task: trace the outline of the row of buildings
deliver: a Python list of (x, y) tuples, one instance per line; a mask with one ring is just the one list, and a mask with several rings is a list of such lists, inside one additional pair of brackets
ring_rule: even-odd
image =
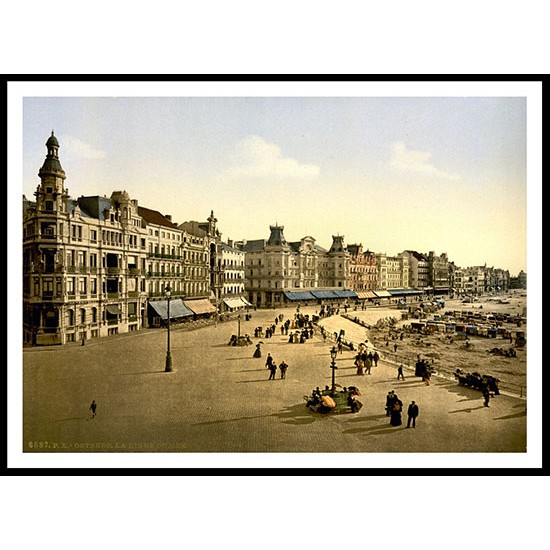
[(33, 202), (23, 197), (23, 338), (25, 344), (36, 345), (61, 344), (162, 325), (169, 318), (180, 321), (214, 316), (247, 307), (274, 307), (311, 301), (360, 300), (428, 293), (460, 293), (477, 294), (492, 290), (506, 290), (512, 285), (508, 271), (483, 266), (458, 269), (446, 256), (407, 250), (395, 256), (364, 251), (361, 244), (346, 245), (343, 236), (333, 236), (330, 249), (324, 249), (309, 235), (296, 242), (286, 242), (283, 225), (271, 225), (268, 239), (240, 241), (223, 240), (213, 211), (205, 221), (174, 222), (171, 216), (142, 206), (125, 191), (114, 191), (110, 197), (86, 196), (71, 198), (65, 186), (66, 176), (59, 159), (59, 142), (53, 133), (46, 142), (47, 156), (38, 174), (40, 179)]

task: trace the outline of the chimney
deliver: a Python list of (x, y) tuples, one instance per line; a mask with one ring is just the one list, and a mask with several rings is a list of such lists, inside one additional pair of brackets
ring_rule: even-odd
[(172, 220), (172, 216), (168, 214), (165, 214), (164, 216), (167, 220), (171, 222)]
[(228, 246), (233, 247), (233, 240), (228, 238), (227, 242)]

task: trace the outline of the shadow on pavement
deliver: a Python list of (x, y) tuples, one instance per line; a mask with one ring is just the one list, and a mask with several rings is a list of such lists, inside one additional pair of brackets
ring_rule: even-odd
[(304, 404), (295, 404), (284, 409), (280, 412), (261, 415), (240, 417), (234, 418), (224, 419), (194, 423), (193, 426), (203, 426), (221, 424), (229, 422), (236, 422), (246, 420), (252, 420), (273, 417), (282, 419), (284, 424), (299, 425), (310, 424), (316, 421), (328, 418), (330, 415), (317, 414), (307, 410)]
[(266, 368), (263, 368), (259, 369), (251, 369), (236, 371), (232, 371), (237, 373), (240, 372), (261, 372), (266, 371), (267, 373), (267, 369)]
[(91, 420), (91, 418), (89, 417), (74, 417), (72, 418), (66, 418), (53, 421), (57, 423), (62, 422), (78, 421), (83, 420)]
[(379, 414), (381, 415), (363, 416), (356, 416), (347, 421), (349, 423), (357, 423), (361, 422), (379, 420), (383, 418), (387, 418), (385, 414)]
[(452, 411), (449, 411), (448, 414), (464, 412), (467, 413), (469, 413), (475, 410), (486, 408), (482, 405), (478, 407), (475, 407), (469, 408), (456, 410)]
[(482, 399), (482, 395), (479, 391), (468, 388), (459, 385), (455, 385), (447, 388), (448, 392), (456, 394), (458, 396), (467, 398), (461, 401), (464, 401), (478, 400)]
[(511, 414), (506, 416), (498, 417), (494, 418), (494, 420), (504, 420), (508, 419), (519, 418), (525, 416), (526, 416), (526, 410), (513, 414)]
[(405, 428), (405, 426), (403, 425), (396, 427), (390, 426), (388, 421), (388, 424), (382, 425), (376, 425), (371, 427), (365, 428), (360, 428), (348, 430), (344, 430), (343, 433), (352, 434), (361, 433), (365, 435), (379, 435), (392, 433), (396, 433)]
[(245, 383), (264, 382), (264, 381), (267, 382), (267, 381), (271, 382), (275, 380), (279, 380), (280, 378), (273, 379), (269, 379), (267, 376), (266, 378), (255, 380), (249, 380), (237, 381), (236, 383), (240, 384)]
[(282, 420), (284, 424), (295, 425), (300, 425), (311, 424), (317, 421), (322, 421), (331, 416), (313, 412), (312, 411), (308, 411), (304, 404), (297, 404), (286, 408), (279, 413), (275, 413), (271, 415)]

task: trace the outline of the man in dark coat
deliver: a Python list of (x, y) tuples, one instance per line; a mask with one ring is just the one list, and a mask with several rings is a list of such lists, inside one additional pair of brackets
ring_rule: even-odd
[(412, 421), (412, 427), (415, 428), (415, 423), (417, 415), (418, 417), (419, 412), (419, 408), (415, 401), (412, 401), (408, 407), (407, 416), (408, 414), (407, 428), (409, 428)]

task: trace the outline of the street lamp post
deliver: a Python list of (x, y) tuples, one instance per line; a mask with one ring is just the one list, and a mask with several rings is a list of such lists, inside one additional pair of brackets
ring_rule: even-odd
[(332, 387), (331, 394), (334, 395), (335, 393), (335, 371), (338, 367), (336, 366), (335, 361), (337, 354), (337, 350), (335, 346), (333, 346), (330, 352), (331, 360), (331, 364), (330, 368), (332, 369)]
[(241, 319), (241, 315), (239, 312), (238, 317), (238, 342), (240, 342), (240, 327)]
[(167, 301), (167, 350), (166, 359), (165, 372), (172, 372), (172, 359), (170, 347), (170, 308), (171, 292), (171, 288), (168, 284), (165, 288), (165, 294)]

